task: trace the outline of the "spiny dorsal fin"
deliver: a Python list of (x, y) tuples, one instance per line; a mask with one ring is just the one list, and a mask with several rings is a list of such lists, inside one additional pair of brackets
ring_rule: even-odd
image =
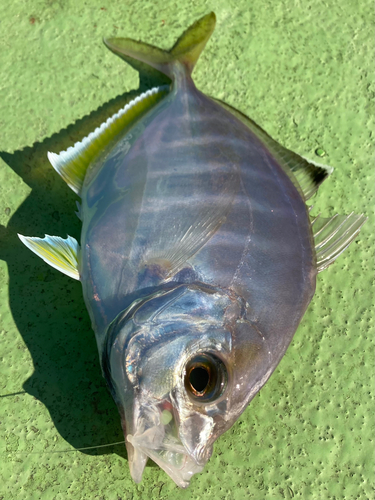
[(57, 154), (48, 152), (48, 159), (54, 168), (68, 184), (74, 192), (80, 195), (87, 168), (95, 157), (113, 140), (116, 135), (132, 125), (139, 117), (153, 107), (169, 91), (169, 86), (163, 86), (161, 87), (156, 87), (140, 95), (129, 103), (97, 128), (81, 141), (66, 150)]
[(18, 236), (23, 243), (32, 251), (50, 265), (63, 273), (77, 280), (80, 279), (78, 267), (80, 246), (74, 238), (69, 236), (65, 239), (59, 237), (46, 235), (44, 238), (32, 237), (26, 237), (18, 234)]
[(321, 165), (311, 160), (308, 160), (285, 148), (278, 143), (273, 139), (260, 127), (252, 120), (238, 110), (219, 100), (215, 99), (214, 100), (241, 121), (260, 139), (270, 152), (280, 164), (291, 179), (302, 192), (306, 201), (313, 196), (322, 182), (333, 172), (333, 168), (328, 166)]
[(104, 42), (109, 49), (124, 60), (138, 71), (144, 71), (144, 65), (151, 67), (173, 79), (174, 75), (173, 66), (177, 61), (185, 66), (187, 73), (191, 74), (196, 63), (200, 55), (214, 30), (216, 22), (216, 15), (212, 12), (198, 20), (183, 33), (171, 50), (167, 51), (158, 48), (143, 42), (133, 40), (129, 38), (110, 38), (104, 39)]
[(311, 222), (314, 238), (317, 262), (317, 270), (320, 272), (327, 268), (350, 244), (358, 234), (362, 226), (367, 219), (365, 216), (352, 213), (349, 215), (340, 215), (336, 214), (330, 218), (323, 218), (319, 215), (315, 217), (311, 217)]

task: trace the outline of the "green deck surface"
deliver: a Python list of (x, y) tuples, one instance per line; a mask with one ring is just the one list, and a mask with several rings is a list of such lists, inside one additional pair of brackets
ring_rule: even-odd
[[(226, 499), (373, 499), (374, 469), (373, 230), (374, 225), (373, 104), (374, 93), (373, 62), (374, 19), (372, 2), (347, 0), (315, 1), (228, 0), (179, 2), (171, 0), (35, 1), (2, 2), (0, 29), (0, 249), (0, 500), (47, 500)], [(231, 430), (216, 442), (213, 457), (187, 490), (179, 490), (163, 471), (150, 462), (139, 485), (132, 483), (123, 445), (83, 451), (74, 450), (123, 440), (119, 417), (101, 376), (94, 337), (83, 301), (80, 283), (56, 272), (24, 247), (15, 233), (36, 236), (69, 234), (79, 239), (80, 223), (74, 214), (76, 198), (48, 163), (46, 152), (63, 150), (79, 140), (120, 107), (139, 86), (138, 74), (106, 49), (101, 41), (103, 36), (130, 36), (168, 49), (187, 26), (211, 9), (217, 13), (217, 27), (194, 72), (195, 83), (204, 92), (223, 100), (246, 113), (284, 145), (305, 156), (336, 167), (313, 200), (314, 213), (364, 213), (370, 217), (357, 239), (332, 267), (318, 276), (317, 291), (288, 351), (272, 377)], [(315, 155), (318, 148), (326, 152), (323, 159)]]

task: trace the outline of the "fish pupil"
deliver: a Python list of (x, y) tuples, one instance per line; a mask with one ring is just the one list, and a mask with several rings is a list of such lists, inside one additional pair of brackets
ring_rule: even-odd
[(208, 371), (204, 366), (199, 366), (192, 369), (189, 375), (189, 382), (193, 389), (198, 393), (204, 392), (208, 385), (210, 376)]
[(218, 399), (223, 393), (227, 384), (227, 371), (224, 363), (215, 353), (209, 352), (203, 353), (201, 351), (188, 360), (185, 366), (184, 380), (187, 393), (195, 402), (204, 403), (209, 403)]

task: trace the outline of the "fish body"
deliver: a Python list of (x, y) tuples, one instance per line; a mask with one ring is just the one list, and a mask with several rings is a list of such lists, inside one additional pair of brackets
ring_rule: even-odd
[(85, 299), (97, 331), (104, 336), (110, 322), (143, 291), (176, 283), (202, 282), (227, 291), (261, 311), (256, 305), (274, 303), (274, 310), (257, 314), (257, 319), (268, 338), (275, 337), (273, 327), (277, 321), (282, 329), (294, 330), (314, 293), (316, 272), (315, 253), (310, 221), (304, 201), (288, 176), (251, 132), (238, 120), (195, 88), (191, 80), (185, 77), (163, 101), (154, 108), (144, 121), (121, 139), (94, 175), (89, 172), (82, 191), (83, 228), (81, 238), (82, 254), (80, 272), (85, 288)]
[[(108, 47), (129, 62), (149, 65), (172, 79), (169, 89), (159, 88), (143, 95), (123, 113), (74, 148), (73, 154), (50, 155), (52, 164), (82, 198), (80, 213), (82, 227), (80, 252), (70, 241), (52, 237), (43, 239), (21, 237), (25, 244), (52, 265), (81, 280), (84, 297), (96, 336), (103, 373), (120, 411), (132, 477), (140, 482), (147, 459), (151, 457), (182, 487), (187, 486), (192, 475), (200, 471), (211, 455), (213, 442), (233, 424), (272, 373), (285, 352), (314, 294), (317, 273), (331, 263), (356, 236), (365, 218), (352, 215), (312, 221), (305, 202), (328, 175), (330, 169), (310, 163), (280, 146), (250, 120), (226, 105), (206, 96), (195, 87), (191, 75), (195, 62), (213, 30), (215, 19), (211, 13), (193, 25), (169, 52), (126, 39), (107, 40)], [(114, 131), (117, 122), (131, 113), (135, 116)]]

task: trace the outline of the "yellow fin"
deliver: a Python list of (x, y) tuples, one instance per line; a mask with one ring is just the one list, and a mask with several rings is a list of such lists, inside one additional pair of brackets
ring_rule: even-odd
[(32, 251), (50, 265), (63, 273), (77, 280), (80, 280), (78, 268), (78, 256), (80, 248), (78, 243), (74, 238), (69, 236), (65, 239), (59, 237), (46, 235), (45, 238), (31, 237), (26, 237), (19, 234), (17, 235), (23, 243)]
[(151, 67), (173, 79), (174, 77), (174, 66), (176, 62), (183, 64), (188, 74), (191, 74), (199, 57), (215, 28), (216, 20), (215, 13), (211, 12), (198, 20), (185, 31), (170, 50), (166, 51), (143, 42), (136, 41), (128, 38), (110, 38), (104, 39), (104, 42), (110, 50), (130, 64), (139, 71), (144, 71), (144, 66), (146, 65)]
[(87, 169), (92, 161), (114, 138), (119, 133), (123, 131), (127, 127), (131, 126), (142, 114), (146, 112), (165, 96), (169, 89), (169, 85), (168, 86), (156, 87), (140, 95), (129, 103), (97, 128), (81, 141), (59, 154), (48, 152), (48, 158), (53, 167), (61, 176), (71, 188), (74, 192), (80, 195)]

